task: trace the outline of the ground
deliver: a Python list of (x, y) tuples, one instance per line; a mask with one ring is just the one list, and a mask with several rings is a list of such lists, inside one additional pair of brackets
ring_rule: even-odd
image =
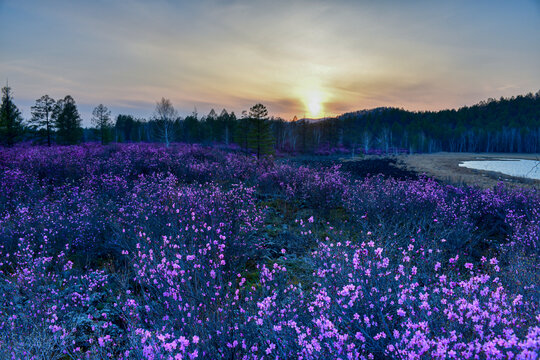
[(522, 187), (540, 187), (540, 181), (509, 176), (500, 173), (476, 170), (466, 168), (457, 166), (463, 161), (496, 159), (503, 158), (536, 160), (540, 159), (540, 154), (518, 154), (478, 153), (453, 153), (441, 152), (432, 154), (424, 154), (402, 155), (397, 157), (398, 163), (401, 162), (405, 168), (434, 178), (442, 181), (454, 184), (462, 184), (478, 186), (484, 188), (490, 188), (502, 181), (508, 185)]
[(529, 187), (540, 188), (540, 180), (519, 178), (495, 172), (470, 169), (458, 166), (462, 161), (500, 159), (515, 159), (540, 160), (540, 154), (515, 154), (493, 153), (456, 153), (440, 152), (429, 154), (397, 155), (372, 155), (352, 157), (330, 157), (326, 158), (312, 157), (297, 157), (292, 161), (311, 166), (325, 166), (340, 165), (342, 170), (351, 174), (354, 178), (362, 179), (371, 175), (381, 174), (387, 177), (392, 177), (398, 179), (416, 179), (420, 176), (425, 175), (447, 184), (476, 186), (484, 189), (491, 188), (501, 182), (514, 187)]

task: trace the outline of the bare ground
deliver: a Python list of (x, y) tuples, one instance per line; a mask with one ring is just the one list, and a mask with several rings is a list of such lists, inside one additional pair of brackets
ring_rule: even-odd
[(491, 188), (501, 181), (511, 186), (522, 187), (531, 187), (540, 188), (540, 180), (527, 179), (509, 176), (501, 173), (470, 169), (458, 166), (462, 161), (480, 160), (514, 159), (540, 160), (540, 154), (526, 154), (470, 153), (455, 153), (439, 152), (441, 153), (427, 154), (401, 155), (396, 157), (401, 161), (401, 165), (411, 171), (426, 175), (450, 184), (463, 184), (485, 188)]

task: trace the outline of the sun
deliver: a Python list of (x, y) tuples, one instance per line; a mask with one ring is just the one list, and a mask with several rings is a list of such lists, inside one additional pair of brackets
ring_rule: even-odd
[(321, 117), (322, 116), (323, 106), (322, 99), (320, 95), (315, 93), (316, 94), (311, 94), (305, 98), (304, 102), (307, 112), (307, 116), (313, 118)]
[(322, 109), (322, 105), (320, 101), (317, 99), (310, 99), (307, 105), (308, 111), (310, 117), (318, 117), (320, 114)]

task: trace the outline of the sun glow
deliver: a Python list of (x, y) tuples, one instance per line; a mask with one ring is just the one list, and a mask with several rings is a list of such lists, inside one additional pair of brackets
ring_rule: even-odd
[(311, 118), (315, 118), (322, 117), (323, 111), (323, 101), (322, 97), (320, 93), (311, 93), (304, 98), (304, 103), (306, 110), (306, 116)]
[(309, 112), (309, 116), (312, 117), (317, 117), (319, 116), (321, 112), (322, 106), (319, 100), (317, 99), (311, 99), (307, 105)]

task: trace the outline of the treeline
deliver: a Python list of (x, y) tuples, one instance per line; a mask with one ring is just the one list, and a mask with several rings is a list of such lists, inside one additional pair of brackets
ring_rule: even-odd
[[(318, 121), (304, 119), (291, 121), (273, 117), (268, 119), (269, 132), (275, 149), (284, 152), (317, 153), (326, 154), (336, 151), (369, 152), (375, 150), (388, 153), (397, 152), (435, 152), (439, 151), (460, 152), (524, 152), (533, 153), (540, 152), (540, 91), (535, 94), (529, 94), (510, 98), (490, 99), (473, 106), (453, 110), (414, 112), (396, 108), (379, 108), (371, 110), (347, 113), (337, 117)], [(206, 143), (236, 143), (244, 149), (249, 149), (250, 114), (245, 112), (239, 117), (223, 109), (219, 115), (213, 109), (208, 115), (200, 117), (195, 113), (185, 118), (175, 118), (171, 141)], [(118, 115), (114, 129), (116, 141), (161, 141), (155, 133), (155, 120), (146, 121), (127, 115)]]
[(259, 103), (239, 116), (224, 109), (218, 114), (213, 108), (208, 115), (200, 116), (195, 112), (184, 118), (180, 117), (169, 100), (163, 98), (157, 103), (153, 116), (147, 120), (127, 114), (120, 114), (113, 119), (107, 107), (101, 104), (94, 109), (91, 128), (84, 128), (74, 100), (70, 95), (56, 101), (46, 95), (37, 100), (32, 109), (32, 117), (25, 121), (13, 101), (10, 88), (6, 86), (2, 90), (2, 101), (0, 116), (0, 142), (4, 145), (11, 146), (17, 142), (27, 140), (42, 144), (74, 144), (82, 142), (162, 142), (167, 145), (172, 142), (237, 144), (243, 151), (252, 152), (259, 156), (277, 151), (283, 152), (328, 154), (338, 151), (357, 153), (375, 151), (390, 153), (397, 152), (434, 152), (439, 151), (462, 152), (540, 152), (540, 92), (510, 98), (490, 99), (473, 106), (453, 110), (414, 112), (396, 108), (381, 108), (348, 113), (332, 118), (316, 121), (305, 119), (289, 121), (275, 117), (269, 117), (267, 109)]
[[(535, 94), (530, 94), (508, 98), (489, 99), (473, 106), (453, 110), (413, 112), (395, 108), (380, 108), (369, 111), (348, 113), (321, 123), (312, 125), (314, 133), (318, 132), (322, 134), (322, 142), (341, 143), (350, 148), (359, 147), (364, 150), (375, 148), (387, 151), (394, 149), (405, 149), (412, 152), (434, 152), (438, 151), (461, 152), (522, 152), (533, 153), (540, 152), (540, 91)], [(332, 129), (330, 134), (327, 129)]]
[(56, 101), (46, 94), (35, 101), (35, 105), (31, 107), (32, 117), (25, 121), (14, 102), (10, 87), (6, 86), (2, 90), (2, 103), (0, 109), (0, 145), (11, 146), (18, 142), (30, 140), (37, 144), (46, 144), (50, 146), (54, 143), (62, 145), (72, 145), (84, 142), (99, 141), (103, 144), (114, 142), (162, 142), (169, 146), (170, 142), (238, 144), (243, 151), (254, 153), (258, 158), (264, 155), (273, 154), (275, 142), (272, 133), (272, 123), (277, 120), (268, 117), (268, 111), (264, 105), (256, 104), (247, 111), (243, 111), (240, 119), (233, 112), (229, 113), (224, 109), (219, 115), (213, 110), (207, 115), (199, 119), (196, 112), (184, 118), (180, 117), (170, 101), (164, 98), (157, 102), (153, 116), (147, 120), (124, 114), (118, 115), (114, 122), (106, 105), (100, 104), (93, 110), (92, 123), (94, 127), (84, 128), (74, 99), (69, 95)]
[(83, 140), (83, 129), (81, 125), (82, 121), (80, 116), (74, 99), (68, 95), (63, 98), (56, 101), (47, 95), (42, 96), (32, 107), (32, 118), (26, 121), (23, 119), (20, 111), (14, 103), (10, 87), (6, 86), (2, 88), (2, 102), (0, 106), (0, 144), (7, 146), (13, 146), (15, 143), (30, 139), (42, 143), (47, 143), (50, 147), (53, 142), (64, 145), (77, 144)]

